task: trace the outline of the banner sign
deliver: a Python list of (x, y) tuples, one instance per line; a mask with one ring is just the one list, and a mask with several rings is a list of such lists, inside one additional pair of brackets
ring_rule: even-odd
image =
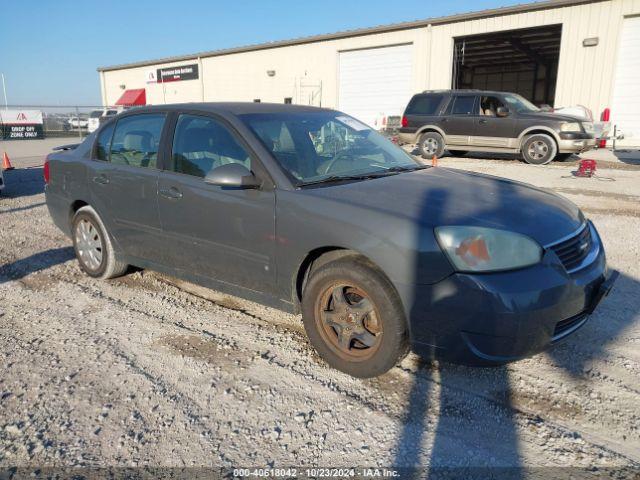
[(35, 139), (40, 139), (44, 138), (43, 127), (43, 116), (41, 111), (33, 110), (0, 110), (0, 128), (2, 138), (6, 140)]
[(159, 83), (187, 80), (199, 79), (199, 73), (198, 64), (190, 64), (192, 65), (187, 65), (157, 69), (156, 81)]
[(157, 83), (158, 75), (157, 77), (159, 69), (158, 71), (151, 69), (153, 70), (146, 70), (145, 75), (146, 83)]

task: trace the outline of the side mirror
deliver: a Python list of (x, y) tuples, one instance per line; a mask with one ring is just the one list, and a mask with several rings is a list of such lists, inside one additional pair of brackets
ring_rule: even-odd
[(261, 182), (255, 176), (255, 175), (244, 166), (238, 163), (230, 163), (213, 169), (204, 177), (204, 182), (213, 185), (225, 187), (245, 189), (255, 189), (261, 187)]
[(506, 107), (502, 106), (499, 106), (496, 111), (496, 115), (499, 117), (505, 117), (509, 116), (510, 112), (509, 111)]

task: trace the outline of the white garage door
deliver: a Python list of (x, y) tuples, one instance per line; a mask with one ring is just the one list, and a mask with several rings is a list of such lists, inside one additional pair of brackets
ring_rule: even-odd
[(624, 135), (625, 139), (617, 142), (619, 145), (640, 146), (640, 90), (639, 86), (640, 72), (640, 17), (633, 17), (624, 19), (618, 55), (611, 111), (611, 120)]
[(357, 118), (375, 128), (381, 128), (376, 124), (376, 119), (383, 116), (401, 115), (411, 96), (412, 56), (412, 45), (403, 45), (399, 46), (386, 47), (344, 52), (339, 53), (339, 109)]

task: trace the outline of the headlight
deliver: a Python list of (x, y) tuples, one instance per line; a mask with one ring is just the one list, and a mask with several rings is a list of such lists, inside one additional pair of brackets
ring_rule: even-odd
[(450, 226), (446, 227), (436, 227), (435, 232), (438, 242), (456, 269), (462, 272), (481, 272), (516, 269), (535, 264), (541, 260), (542, 254), (542, 248), (533, 240), (523, 235), (506, 231), (479, 227)]
[(579, 122), (568, 122), (566, 123), (562, 123), (560, 126), (560, 130), (563, 132), (582, 132), (582, 130), (581, 126)]

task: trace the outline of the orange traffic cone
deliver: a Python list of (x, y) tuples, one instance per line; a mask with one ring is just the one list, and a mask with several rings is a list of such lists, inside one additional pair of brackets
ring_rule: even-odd
[(432, 165), (433, 167), (437, 167), (438, 165), (438, 160), (436, 156), (437, 155), (433, 155), (432, 160)]
[(6, 152), (4, 152), (2, 166), (3, 170), (11, 170), (15, 168), (11, 165), (11, 164), (10, 160)]

